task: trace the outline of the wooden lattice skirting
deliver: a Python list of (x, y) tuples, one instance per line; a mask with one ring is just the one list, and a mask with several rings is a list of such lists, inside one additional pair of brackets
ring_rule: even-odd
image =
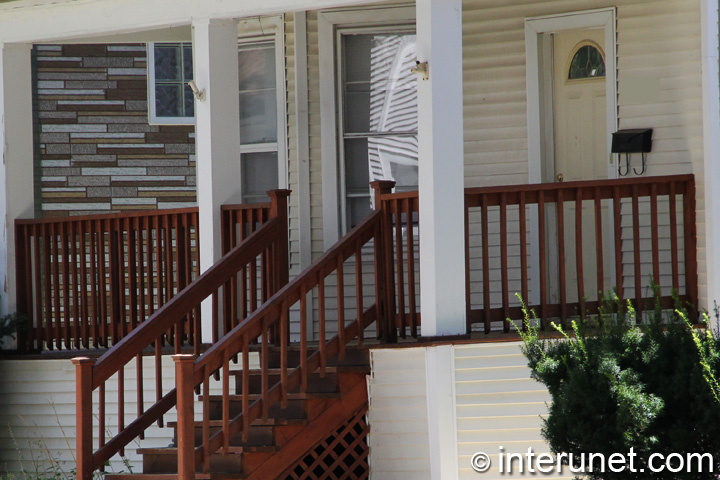
[(354, 414), (328, 437), (314, 445), (310, 450), (295, 463), (284, 478), (288, 480), (321, 479), (335, 480), (346, 479), (351, 480), (369, 478), (369, 469), (368, 458), (369, 450), (367, 439), (369, 428), (365, 418), (368, 408), (365, 404), (361, 409)]

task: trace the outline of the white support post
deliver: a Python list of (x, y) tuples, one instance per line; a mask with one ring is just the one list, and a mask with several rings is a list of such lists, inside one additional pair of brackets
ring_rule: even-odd
[(0, 151), (2, 161), (0, 165), (0, 215), (3, 220), (0, 232), (0, 271), (2, 284), (0, 291), (0, 315), (16, 311), (15, 255), (14, 221), (18, 218), (32, 218), (34, 214), (32, 92), (31, 61), (31, 44), (1, 44), (0, 49)]
[(418, 61), (428, 61), (429, 80), (418, 79), (419, 138), (419, 184), (420, 256), (422, 315), (422, 336), (453, 335), (466, 333), (464, 205), (463, 114), (462, 79), (462, 39), (461, 0), (416, 0)]
[[(701, 4), (702, 60), (704, 165), (704, 182), (705, 238), (706, 260), (705, 264), (707, 280), (706, 295), (700, 295), (703, 305), (698, 306), (710, 310), (715, 300), (720, 301), (720, 222), (714, 221), (720, 212), (720, 193), (717, 189), (720, 179), (720, 165), (718, 161), (720, 154), (720, 99), (718, 41), (718, 0), (703, 0)], [(696, 180), (700, 182), (700, 177), (696, 176)]]
[[(222, 257), (221, 231), (221, 205), (240, 202), (240, 146), (239, 113), (238, 54), (237, 46), (238, 28), (237, 21), (200, 19), (193, 22), (193, 42), (194, 80), (199, 90), (204, 91), (204, 99), (195, 101), (196, 131), (197, 197), (199, 206), (200, 254), (200, 264), (202, 272), (206, 270)], [(203, 342), (210, 342), (212, 338), (211, 321), (211, 304), (207, 300), (203, 305)]]
[(426, 388), (430, 458), (430, 471), (432, 480), (457, 480), (459, 472), (455, 381), (454, 348), (451, 344), (426, 348)]

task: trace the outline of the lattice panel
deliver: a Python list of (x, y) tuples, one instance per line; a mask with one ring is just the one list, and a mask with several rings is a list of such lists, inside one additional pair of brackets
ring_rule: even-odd
[(321, 479), (326, 480), (346, 480), (365, 479), (369, 478), (369, 473), (367, 436), (369, 429), (365, 419), (367, 411), (366, 405), (328, 437), (315, 445), (293, 466), (285, 480)]

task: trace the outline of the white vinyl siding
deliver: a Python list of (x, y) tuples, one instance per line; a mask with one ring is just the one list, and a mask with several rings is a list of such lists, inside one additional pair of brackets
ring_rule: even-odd
[(372, 373), (368, 380), (369, 402), (368, 420), (371, 429), (369, 437), (371, 480), (424, 480), (430, 478), (429, 445), (426, 398), (425, 348), (401, 348), (371, 350), (371, 359)]

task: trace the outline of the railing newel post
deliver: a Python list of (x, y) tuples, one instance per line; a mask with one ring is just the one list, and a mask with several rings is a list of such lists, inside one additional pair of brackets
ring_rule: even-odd
[(31, 303), (29, 303), (29, 299), (32, 293), (32, 288), (28, 288), (28, 280), (32, 275), (28, 266), (27, 260), (30, 256), (30, 252), (26, 248), (27, 239), (26, 232), (27, 227), (19, 224), (16, 220), (15, 225), (16, 292), (16, 301), (18, 317), (24, 319), (25, 325), (18, 325), (16, 336), (18, 351), (23, 352), (27, 351), (30, 346), (28, 339), (35, 337), (29, 333), (34, 334)]
[(77, 466), (76, 475), (77, 480), (93, 480), (93, 445), (92, 422), (93, 367), (96, 359), (85, 357), (77, 357), (72, 359), (72, 363), (75, 365), (76, 373), (76, 453)]
[(389, 343), (397, 341), (397, 330), (394, 324), (394, 291), (393, 252), (391, 214), (381, 200), (382, 195), (391, 193), (395, 185), (395, 181), (385, 180), (380, 180), (369, 183), (374, 191), (374, 210), (382, 210), (379, 241), (375, 248), (379, 250), (379, 259), (374, 267), (380, 271), (376, 278), (381, 279), (381, 286), (377, 289), (380, 298), (376, 298), (377, 316), (377, 321), (382, 323), (383, 327), (379, 330), (383, 331), (384, 340)]
[(274, 256), (278, 263), (273, 266), (276, 273), (274, 276), (274, 289), (273, 294), (289, 282), (289, 243), (288, 220), (288, 201), (291, 191), (286, 189), (269, 190), (267, 193), (271, 200), (271, 206), (269, 214), (270, 218), (277, 218), (281, 224), (280, 234), (277, 239), (277, 252)]
[(195, 480), (195, 444), (194, 397), (194, 366), (195, 356), (191, 354), (176, 354), (171, 356), (175, 362), (177, 403), (177, 428), (178, 480)]
[(686, 287), (686, 291), (692, 311), (690, 313), (692, 318), (696, 318), (699, 312), (698, 297), (697, 247), (696, 203), (696, 189), (694, 179), (686, 181), (686, 188), (683, 197), (684, 222), (683, 229), (685, 233), (684, 243)]

